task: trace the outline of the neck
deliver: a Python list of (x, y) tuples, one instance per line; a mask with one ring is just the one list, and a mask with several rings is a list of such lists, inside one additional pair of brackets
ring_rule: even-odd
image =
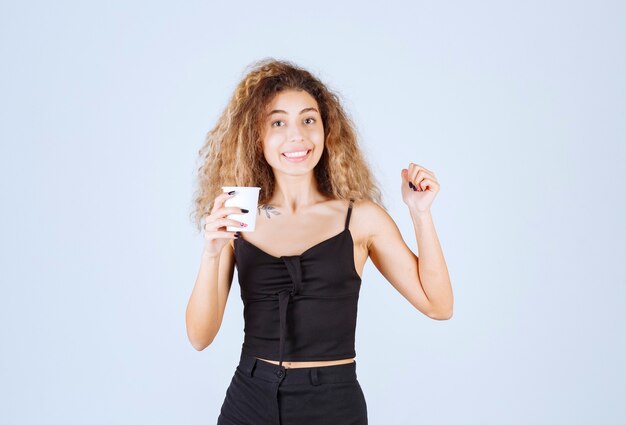
[(280, 208), (285, 213), (294, 214), (301, 210), (324, 201), (328, 199), (317, 189), (317, 183), (312, 172), (302, 176), (293, 176), (287, 175), (277, 176), (273, 195), (270, 204), (276, 208)]

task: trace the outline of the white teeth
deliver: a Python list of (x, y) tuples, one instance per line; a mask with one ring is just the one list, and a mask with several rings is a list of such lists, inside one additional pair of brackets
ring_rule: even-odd
[(306, 155), (308, 151), (309, 150), (304, 150), (306, 151), (288, 153), (284, 153), (285, 156), (290, 157), (302, 157)]

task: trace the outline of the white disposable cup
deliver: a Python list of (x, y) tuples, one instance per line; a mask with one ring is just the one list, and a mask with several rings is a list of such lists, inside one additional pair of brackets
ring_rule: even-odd
[(222, 187), (223, 192), (235, 191), (234, 195), (225, 201), (224, 206), (229, 207), (237, 207), (246, 209), (250, 212), (246, 213), (229, 214), (227, 218), (239, 221), (248, 225), (245, 227), (231, 226), (227, 225), (227, 231), (253, 232), (255, 229), (256, 220), (260, 187)]

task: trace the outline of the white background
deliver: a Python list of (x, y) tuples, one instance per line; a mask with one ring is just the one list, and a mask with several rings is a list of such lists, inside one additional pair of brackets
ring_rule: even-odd
[(357, 331), (357, 373), (366, 397), (371, 424), (622, 424), (626, 422), (625, 271), (626, 12), (623, 1), (257, 2), (2, 2), (0, 8), (0, 185), (2, 200), (0, 227), (0, 423), (9, 424), (214, 424), (244, 341), (242, 308), (236, 274), (222, 327), (212, 346), (195, 352), (185, 335), (185, 310), (199, 266), (202, 238), (190, 221), (198, 151), (248, 65), (265, 57), (290, 60), (310, 70), (338, 93), (357, 126), (362, 147), (383, 190), (384, 201), (408, 245), (418, 253), (411, 221), (400, 195), (400, 170), (412, 161), (433, 170), (442, 186), (431, 210), (451, 276), (455, 296), (454, 317), (448, 321), (434, 321), (415, 310), (368, 261), (363, 277)]

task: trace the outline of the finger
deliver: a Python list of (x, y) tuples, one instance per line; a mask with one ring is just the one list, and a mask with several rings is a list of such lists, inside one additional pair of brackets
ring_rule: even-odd
[(434, 179), (434, 177), (431, 173), (424, 169), (420, 169), (417, 174), (417, 179), (420, 180), (424, 178), (429, 178)]
[(233, 219), (224, 218), (217, 221), (224, 226), (233, 226), (241, 228), (244, 228), (248, 226), (246, 223)]
[(409, 181), (408, 176), (408, 169), (404, 168), (401, 171), (401, 176), (403, 184), (407, 183)]
[(420, 169), (417, 174), (415, 181), (417, 183), (423, 180), (423, 179), (428, 178), (435, 182), (437, 182), (437, 180), (431, 173), (424, 169)]
[(419, 167), (412, 163), (411, 164), (409, 170), (409, 181), (413, 182), (413, 184), (416, 184), (417, 180), (417, 175), (419, 171)]
[[(212, 210), (212, 214), (213, 213), (218, 209), (222, 207), (227, 199), (231, 198), (235, 194), (230, 194), (230, 192), (223, 192), (215, 198)], [(235, 191), (230, 191), (233, 192)]]
[(214, 216), (218, 217), (219, 218), (227, 216), (232, 214), (239, 215), (248, 214), (249, 210), (243, 208), (232, 206), (234, 207), (222, 207), (219, 209), (215, 211)]
[(406, 169), (405, 177), (409, 187), (411, 190), (416, 191), (417, 189), (414, 183), (415, 179), (416, 169), (416, 165), (413, 163), (409, 163), (408, 169)]
[(431, 190), (433, 190), (438, 184), (431, 179), (426, 178), (421, 181), (419, 185), (422, 189), (422, 190), (426, 190), (427, 188)]
[[(218, 225), (224, 223), (231, 223), (223, 220), (229, 220), (235, 223), (240, 223), (239, 221), (232, 219), (227, 218), (228, 215), (233, 214), (243, 214), (247, 213), (247, 210), (237, 207), (223, 207), (210, 214), (211, 215), (206, 214), (203, 216), (204, 222), (202, 225), (203, 230), (205, 231), (225, 226), (227, 224)], [(209, 228), (206, 226), (209, 225)]]
[(432, 179), (436, 179), (436, 178), (433, 172), (428, 170), (424, 168), (421, 170)]
[(417, 189), (409, 177), (409, 170), (407, 169), (403, 169), (402, 172), (402, 180), (403, 180), (402, 184), (403, 188), (406, 184), (411, 190), (416, 191)]
[(206, 229), (205, 227), (209, 219), (209, 215), (210, 214), (206, 213), (202, 215), (200, 222), (201, 222), (201, 226), (203, 230), (207, 230)]
[(416, 176), (414, 180), (414, 184), (417, 190), (418, 191), (422, 191), (423, 189), (421, 185), (421, 182), (425, 179), (429, 177), (427, 173), (422, 169), (419, 169)]
[(234, 226), (240, 228), (244, 228), (248, 226), (244, 223), (233, 219), (225, 218), (220, 218), (206, 224), (209, 224), (208, 228), (205, 228), (206, 231), (214, 231), (225, 228), (227, 226)]
[(418, 164), (412, 163), (410, 163), (410, 167), (417, 168), (418, 172), (419, 170), (423, 170), (429, 174), (433, 176), (434, 176), (434, 173), (430, 170)]
[(422, 169), (432, 174), (432, 172), (425, 167), (415, 163), (412, 163), (411, 161), (410, 165), (419, 168), (417, 169)]
[[(215, 198), (213, 206), (211, 213), (213, 214), (217, 209), (222, 207), (225, 201), (235, 195), (234, 194), (234, 193), (230, 194), (230, 192), (223, 192)], [(235, 191), (230, 191), (233, 192)]]
[(432, 175), (434, 174), (434, 173), (425, 167), (421, 166), (418, 167), (422, 170), (423, 170), (428, 173)]
[(203, 231), (205, 232), (215, 230), (215, 228), (212, 221), (206, 221), (203, 225)]
[(211, 231), (205, 233), (205, 237), (207, 238), (214, 239), (235, 239), (238, 232), (220, 231)]

